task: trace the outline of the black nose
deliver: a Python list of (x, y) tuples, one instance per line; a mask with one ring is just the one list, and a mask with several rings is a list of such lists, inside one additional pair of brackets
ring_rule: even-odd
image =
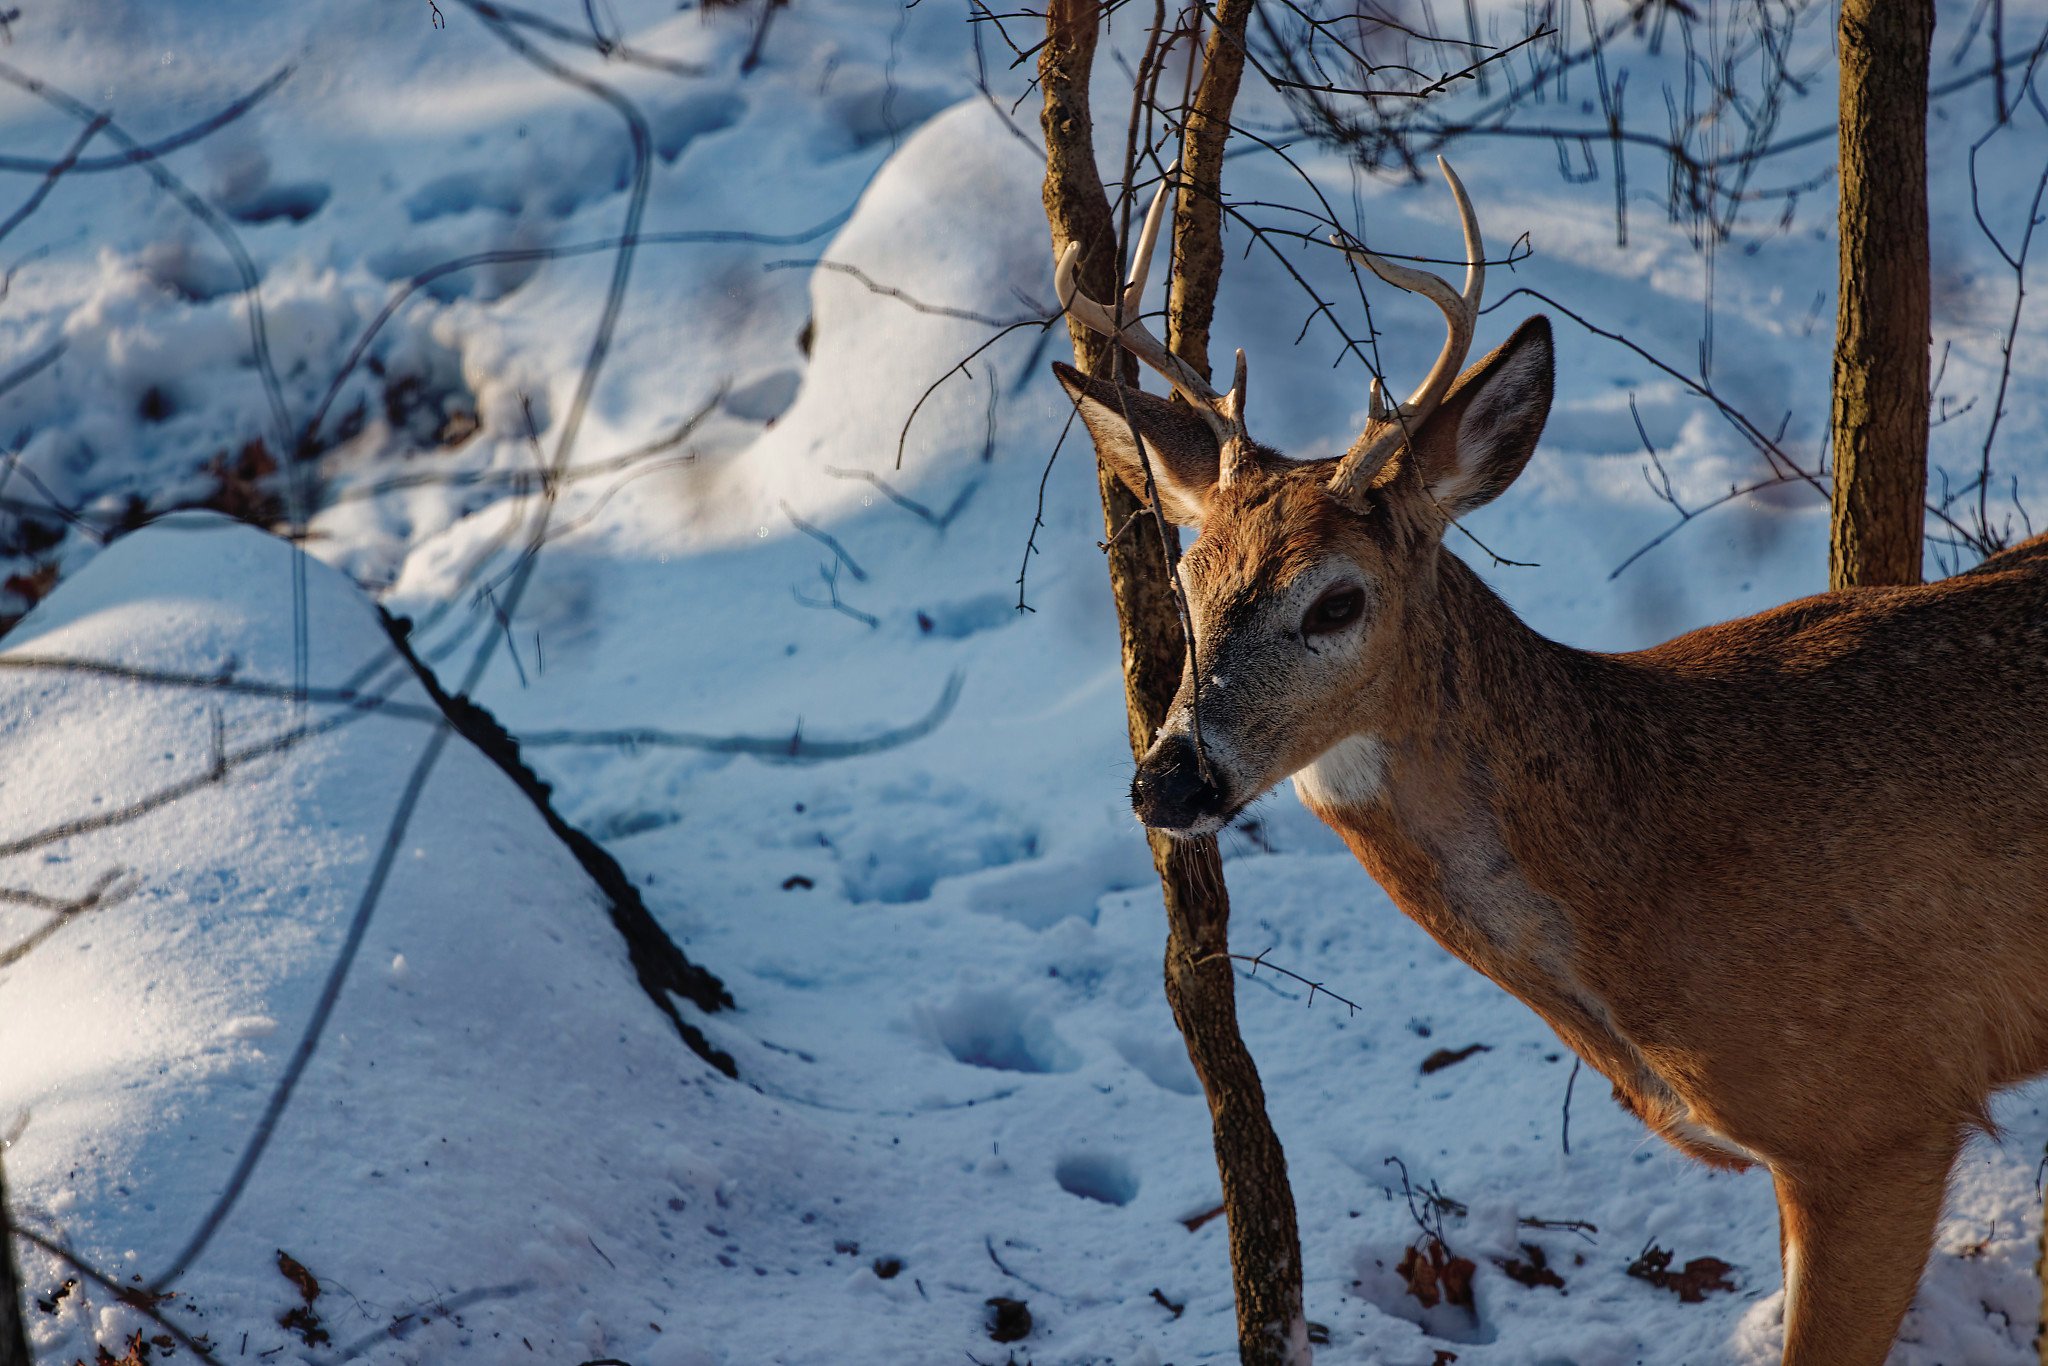
[(1226, 793), (1218, 783), (1203, 778), (1194, 745), (1185, 737), (1177, 735), (1162, 738), (1140, 764), (1131, 784), (1131, 798), (1134, 811), (1147, 826), (1172, 830), (1188, 830), (1208, 818), (1220, 817), (1227, 809)]

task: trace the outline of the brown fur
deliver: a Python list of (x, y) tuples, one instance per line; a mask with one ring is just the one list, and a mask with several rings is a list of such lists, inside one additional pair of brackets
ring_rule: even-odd
[[(1537, 1010), (1649, 1126), (1689, 1154), (1720, 1166), (1766, 1163), (1778, 1187), (1787, 1260), (1787, 1366), (1881, 1366), (1918, 1282), (1954, 1156), (1969, 1127), (1987, 1128), (1990, 1093), (2048, 1069), (2048, 535), (1937, 585), (1827, 593), (1626, 655), (1586, 653), (1537, 636), (1440, 542), (1447, 516), (1499, 493), (1527, 460), (1549, 402), (1548, 335), (1527, 328), (1467, 374), (1400, 463), (1369, 491), (1330, 487), (1331, 464), (1264, 460), (1258, 478), (1215, 489), (1186, 449), (1165, 464), (1204, 528), (1183, 563), (1201, 660), (1190, 665), (1169, 731), (1198, 697), (1204, 741), (1245, 799), (1334, 750), (1370, 741), (1375, 779), (1351, 796), (1326, 779), (1301, 791), (1399, 905), (1442, 944)], [(1336, 574), (1362, 580), (1371, 605), (1356, 633), (1315, 651), (1291, 630), (1305, 589)], [(1116, 440), (1091, 421), (1106, 460)]]

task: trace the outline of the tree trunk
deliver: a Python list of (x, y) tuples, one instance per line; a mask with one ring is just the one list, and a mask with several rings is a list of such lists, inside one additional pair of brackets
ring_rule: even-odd
[[(1238, 1031), (1228, 943), (1229, 903), (1214, 839), (1176, 841), (1153, 831), (1148, 837), (1163, 893), (1169, 932), (1164, 967), (1166, 995), (1209, 1103), (1230, 1242), (1241, 1360), (1249, 1366), (1302, 1366), (1308, 1359), (1303, 1323), (1299, 1239), (1284, 1154), (1268, 1117), (1258, 1071)], [(1044, 197), (1056, 257), (1070, 240), (1083, 243), (1077, 282), (1092, 298), (1111, 299), (1117, 287), (1114, 226), (1094, 158), (1088, 88), (1101, 9), (1093, 0), (1052, 0), (1039, 66), (1048, 161)], [(1131, 520), (1142, 505), (1106, 467), (1098, 466), (1112, 586), (1120, 625), (1130, 742), (1135, 756), (1147, 750), (1182, 677), (1183, 643), (1168, 565), (1179, 551), (1171, 534), (1164, 545), (1150, 515)], [(1069, 319), (1077, 365), (1094, 375), (1120, 374), (1121, 350)], [(1174, 279), (1173, 296), (1199, 312), (1204, 335), (1221, 266), (1220, 242), (1210, 254), (1206, 286)], [(1247, 4), (1234, 3), (1236, 53), (1227, 90), (1234, 96)], [(1212, 211), (1222, 140), (1219, 133), (1206, 168)], [(1179, 354), (1206, 370), (1206, 341), (1194, 348), (1182, 333)], [(1216, 118), (1228, 121), (1227, 99)]]
[(1833, 476), (1830, 581), (1833, 587), (1920, 583), (1929, 409), (1930, 291), (1926, 162), (1929, 51), (1934, 24), (1934, 0), (1843, 0), (1840, 19), (1840, 282), (1833, 387)]
[(31, 1366), (22, 1317), (23, 1292), (14, 1258), (13, 1237), (8, 1207), (4, 1170), (0, 1170), (0, 1366)]
[(1253, 7), (1250, 0), (1219, 0), (1205, 50), (1202, 77), (1186, 120), (1180, 162), (1182, 185), (1176, 196), (1174, 220), (1174, 272), (1170, 286), (1167, 317), (1169, 347), (1207, 375), (1210, 325), (1222, 267), (1220, 186), (1223, 154), (1242, 71), (1246, 25)]

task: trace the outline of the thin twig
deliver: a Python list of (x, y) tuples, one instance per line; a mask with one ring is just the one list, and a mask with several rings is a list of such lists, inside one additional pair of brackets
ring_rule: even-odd
[(1251, 972), (1247, 975), (1255, 977), (1259, 967), (1266, 967), (1310, 988), (1306, 1004), (1311, 1007), (1318, 993), (1328, 996), (1346, 1006), (1354, 1017), (1362, 1007), (1348, 998), (1329, 989), (1325, 983), (1312, 979), (1267, 960), (1267, 956), (1272, 950), (1268, 949), (1257, 955), (1223, 952), (1212, 953), (1197, 961), (1203, 963), (1224, 959), (1250, 964)]

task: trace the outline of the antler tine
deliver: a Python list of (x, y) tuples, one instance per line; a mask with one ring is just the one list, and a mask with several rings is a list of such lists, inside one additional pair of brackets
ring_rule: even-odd
[(1162, 176), (1159, 186), (1143, 220), (1131, 260), (1128, 278), (1122, 294), (1123, 313), (1126, 318), (1135, 320), (1139, 316), (1142, 297), (1172, 184), (1171, 178), (1178, 165), (1175, 161)]
[(1114, 310), (1081, 292), (1075, 277), (1080, 254), (1080, 242), (1069, 242), (1058, 260), (1055, 278), (1056, 291), (1066, 312), (1091, 330), (1115, 340), (1158, 373), (1202, 416), (1226, 448), (1243, 434), (1244, 359), (1241, 350), (1238, 355), (1236, 381), (1229, 395), (1221, 394), (1191, 366), (1176, 356), (1140, 320), (1142, 297), (1172, 183), (1170, 166), (1141, 225), (1127, 282), (1120, 293), (1121, 326)]
[(1383, 420), (1391, 414), (1391, 409), (1386, 399), (1380, 376), (1373, 376), (1369, 383), (1368, 406), (1368, 421), (1377, 422)]
[(1476, 215), (1460, 179), (1445, 158), (1438, 156), (1438, 165), (1452, 192), (1460, 214), (1467, 264), (1463, 289), (1454, 291), (1448, 282), (1431, 273), (1398, 265), (1362, 250), (1345, 247), (1346, 253), (1364, 264), (1388, 284), (1429, 298), (1443, 312), (1447, 327), (1446, 341), (1429, 373), (1411, 397), (1394, 410), (1388, 410), (1377, 377), (1369, 392), (1369, 424), (1340, 464), (1337, 480), (1357, 487), (1369, 482), (1405, 442), (1412, 431), (1433, 412), (1462, 368), (1474, 334), (1485, 279), (1484, 250)]
[(1243, 416), (1247, 385), (1247, 363), (1244, 349), (1238, 348), (1235, 353), (1233, 386), (1219, 405), (1219, 411), (1231, 426), (1232, 434), (1221, 438), (1221, 458), (1219, 472), (1219, 484), (1228, 485), (1254, 471), (1258, 465), (1258, 460), (1246, 435)]

